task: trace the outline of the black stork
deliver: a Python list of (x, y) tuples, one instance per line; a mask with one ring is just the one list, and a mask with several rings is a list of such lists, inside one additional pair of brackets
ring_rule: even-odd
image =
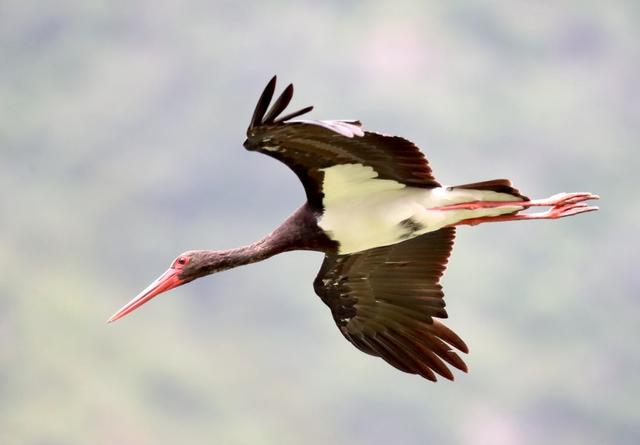
[[(262, 92), (250, 122), (244, 147), (270, 156), (284, 163), (297, 175), (305, 190), (307, 201), (270, 234), (248, 246), (227, 250), (196, 250), (184, 252), (175, 259), (168, 270), (110, 318), (109, 322), (116, 321), (161, 293), (201, 277), (265, 259), (285, 251), (310, 250), (324, 252), (324, 261), (313, 284), (315, 291), (329, 308), (342, 335), (363, 352), (380, 357), (399, 370), (436, 381), (436, 374), (453, 381), (454, 376), (447, 365), (466, 372), (467, 366), (455, 351), (469, 352), (465, 342), (437, 319), (447, 318), (440, 279), (446, 267), (458, 225), (475, 225), (487, 222), (560, 218), (596, 210), (584, 202), (599, 197), (590, 193), (561, 193), (546, 199), (528, 200), (506, 178), (454, 186), (442, 186), (434, 177), (428, 162), (416, 146), (403, 138), (365, 131), (359, 121), (333, 120), (293, 120), (312, 110), (311, 106), (282, 116), (293, 96), (293, 86), (289, 85), (270, 107), (276, 84), (275, 75)], [(533, 206), (548, 206), (547, 211), (525, 214), (520, 212)]]

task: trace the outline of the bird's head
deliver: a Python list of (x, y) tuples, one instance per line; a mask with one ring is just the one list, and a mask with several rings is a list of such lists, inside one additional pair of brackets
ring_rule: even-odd
[(228, 269), (228, 258), (224, 251), (211, 251), (198, 250), (184, 252), (174, 259), (167, 270), (134, 298), (115, 313), (107, 322), (111, 323), (123, 317), (138, 308), (158, 295), (169, 290), (187, 283), (197, 278), (223, 270)]

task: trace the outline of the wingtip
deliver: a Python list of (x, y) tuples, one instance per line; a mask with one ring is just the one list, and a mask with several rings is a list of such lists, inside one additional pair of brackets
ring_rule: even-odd
[(275, 89), (277, 78), (275, 74), (267, 84), (262, 93), (257, 103), (249, 125), (248, 129), (251, 129), (261, 124), (264, 116), (267, 111), (268, 107), (272, 100)]
[(294, 92), (294, 87), (293, 83), (289, 83), (285, 89), (283, 90), (283, 94), (287, 94), (291, 97), (293, 96)]
[(274, 91), (275, 93), (275, 89), (277, 85), (277, 75), (274, 74), (265, 87), (265, 90), (271, 90), (272, 92), (271, 94), (272, 96)]
[(293, 94), (293, 84), (290, 83), (283, 91), (275, 101), (271, 107), (262, 118), (262, 124), (273, 124), (276, 120), (279, 115), (285, 110), (291, 101)]
[(313, 110), (314, 106), (308, 106), (304, 108), (294, 112), (288, 114), (279, 118), (274, 121), (276, 123), (280, 123), (288, 121), (297, 117), (304, 114), (308, 113)]

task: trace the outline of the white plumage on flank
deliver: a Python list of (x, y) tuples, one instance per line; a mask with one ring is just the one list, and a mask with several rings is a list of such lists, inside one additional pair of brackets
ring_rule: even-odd
[(442, 211), (435, 208), (447, 205), (478, 201), (512, 201), (520, 199), (509, 194), (491, 191), (442, 187), (427, 189), (408, 186), (393, 180), (378, 178), (378, 174), (372, 167), (359, 164), (342, 164), (323, 169), (324, 177), (322, 185), (324, 212), (318, 224), (333, 240), (339, 242), (339, 254), (346, 254), (392, 244), (434, 231), (470, 218), (501, 215), (515, 212), (524, 208), (519, 206), (504, 206), (492, 208), (465, 209)]

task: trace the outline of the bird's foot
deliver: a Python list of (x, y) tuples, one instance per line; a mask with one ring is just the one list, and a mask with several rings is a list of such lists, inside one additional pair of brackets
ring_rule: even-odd
[(559, 193), (548, 198), (528, 201), (523, 202), (522, 205), (527, 207), (534, 206), (542, 206), (561, 207), (568, 204), (578, 203), (589, 200), (595, 200), (600, 199), (598, 195), (586, 192), (575, 192), (573, 193)]
[(555, 219), (598, 210), (598, 206), (590, 206), (583, 202), (586, 199), (598, 199), (596, 198), (591, 197), (577, 200), (571, 199), (564, 200), (559, 204), (544, 212), (536, 213), (528, 215), (520, 215), (525, 216), (537, 217), (537, 219)]

